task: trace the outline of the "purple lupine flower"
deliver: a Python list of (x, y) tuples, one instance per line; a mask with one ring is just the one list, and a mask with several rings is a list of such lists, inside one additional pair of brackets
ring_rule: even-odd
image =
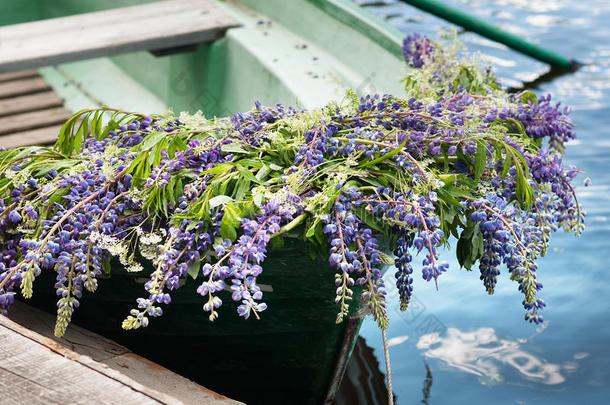
[(427, 63), (432, 60), (434, 51), (437, 49), (430, 39), (417, 33), (413, 34), (409, 35), (403, 40), (402, 50), (405, 61), (411, 66), (415, 68), (421, 68)]

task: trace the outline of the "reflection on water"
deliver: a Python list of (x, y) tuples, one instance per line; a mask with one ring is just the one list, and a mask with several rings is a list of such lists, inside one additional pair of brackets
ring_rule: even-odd
[(350, 360), (333, 405), (385, 405), (388, 399), (387, 390), (385, 383), (385, 376), (381, 373), (379, 368), (380, 364), (375, 356), (371, 347), (367, 345), (364, 338), (358, 337)]
[[(525, 343), (525, 339), (520, 341), (503, 338), (499, 338), (493, 328), (483, 327), (471, 332), (464, 332), (452, 327), (447, 329), (444, 337), (437, 332), (424, 335), (418, 340), (416, 347), (421, 350), (425, 350), (423, 356), (441, 360), (451, 367), (479, 376), (482, 383), (487, 384), (495, 384), (504, 381), (502, 372), (511, 369), (517, 371), (521, 377), (537, 382), (551, 385), (560, 384), (566, 381), (566, 374), (578, 370), (578, 363), (572, 359), (561, 364), (551, 363), (540, 357), (521, 348), (522, 343)], [(588, 356), (588, 353), (579, 353), (574, 357), (579, 360)]]
[[(374, 349), (367, 344), (364, 338), (358, 336), (353, 352), (352, 356), (348, 364), (344, 378), (338, 391), (335, 400), (334, 405), (387, 405), (387, 388), (385, 384), (385, 375), (379, 371), (380, 364), (374, 354)], [(433, 381), (432, 372), (428, 364), (424, 362), (425, 370), (425, 376), (423, 382), (421, 403), (427, 405), (429, 400)], [(407, 337), (399, 337), (387, 342), (396, 345), (405, 342)], [(394, 401), (398, 400), (394, 393)]]
[[(405, 313), (400, 313), (396, 304), (389, 304), (390, 322), (388, 333), (393, 370), (393, 387), (400, 405), (421, 403), (422, 365), (426, 361), (434, 378), (434, 386), (426, 400), (431, 404), (600, 404), (610, 403), (610, 307), (610, 287), (608, 265), (610, 252), (610, 81), (610, 0), (442, 0), (447, 4), (474, 15), (584, 64), (577, 72), (530, 83), (538, 94), (552, 93), (554, 98), (574, 107), (571, 116), (577, 127), (578, 139), (569, 146), (565, 161), (582, 169), (593, 181), (592, 188), (577, 187), (577, 194), (589, 214), (586, 221), (587, 229), (580, 239), (560, 233), (554, 235), (550, 253), (540, 261), (539, 273), (544, 286), (546, 329), (542, 334), (523, 321), (519, 292), (503, 270), (495, 296), (487, 296), (481, 286), (478, 273), (460, 270), (452, 251), (443, 253), (443, 259), (450, 262), (451, 268), (439, 282), (439, 292), (417, 277), (414, 283), (415, 305)], [(492, 59), (503, 84), (516, 87), (547, 72), (547, 66), (466, 31), (461, 31), (460, 37), (470, 49)], [(405, 33), (419, 32), (434, 38), (447, 23), (397, 0), (382, 0), (367, 9), (383, 17)], [(383, 361), (383, 348), (375, 323), (367, 321), (360, 332), (374, 348), (376, 356)], [(386, 279), (391, 299), (393, 282), (391, 273)]]
[(425, 405), (428, 405), (428, 401), (430, 397), (431, 388), (433, 380), (430, 366), (426, 363), (425, 362), (426, 373), (426, 377), (424, 381), (423, 390), (422, 388), (423, 398), (421, 402)]

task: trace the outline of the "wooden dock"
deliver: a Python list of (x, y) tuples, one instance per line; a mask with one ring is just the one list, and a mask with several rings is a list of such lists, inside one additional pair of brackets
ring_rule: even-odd
[(0, 389), (2, 396), (0, 403), (26, 404), (164, 404), (237, 405), (241, 403), (212, 392), (197, 384), (137, 355), (112, 341), (74, 325), (70, 325), (65, 336), (59, 339), (52, 336), (54, 316), (16, 301), (11, 308), (10, 319), (0, 315)]

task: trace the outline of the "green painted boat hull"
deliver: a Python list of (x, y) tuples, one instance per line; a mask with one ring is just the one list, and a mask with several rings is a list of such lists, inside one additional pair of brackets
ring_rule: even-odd
[[(177, 111), (203, 111), (206, 116), (224, 116), (251, 109), (256, 99), (267, 105), (278, 103), (304, 108), (320, 107), (331, 100), (341, 100), (349, 87), (359, 93), (402, 93), (401, 80), (407, 69), (400, 56), (401, 33), (347, 0), (233, 0), (214, 2), (241, 23), (242, 27), (229, 30), (224, 38), (212, 43), (200, 44), (195, 51), (160, 57), (144, 52), (70, 63), (39, 69), (72, 111), (103, 104), (143, 113), (162, 113), (169, 107)], [(226, 292), (220, 319), (211, 324), (202, 308), (203, 299), (196, 294), (193, 281), (173, 294), (173, 301), (160, 319), (153, 319), (148, 328), (127, 332), (120, 328), (122, 320), (144, 292), (142, 277), (116, 271), (110, 279), (102, 280), (97, 294), (86, 293), (74, 316), (74, 322), (110, 338), (223, 394), (252, 403), (322, 403), (336, 389), (360, 324), (357, 319), (337, 326), (333, 270), (324, 262), (310, 261), (306, 246), (295, 241), (287, 241), (286, 247), (270, 254), (259, 282), (273, 286), (264, 297), (269, 306), (260, 320), (237, 318), (235, 305)], [(144, 3), (151, 0), (25, 0), (21, 2), (0, 2), (0, 25), (16, 23)], [(38, 279), (33, 302), (54, 312), (56, 297), (52, 294), (53, 274), (49, 272)], [(357, 310), (358, 302), (353, 302), (352, 313)]]
[[(204, 298), (196, 293), (197, 282), (191, 279), (183, 286), (172, 293), (172, 303), (163, 307), (165, 313), (159, 318), (151, 318), (149, 326), (132, 331), (121, 330), (121, 323), (136, 303), (136, 298), (146, 295), (143, 284), (147, 279), (146, 274), (126, 273), (118, 266), (109, 278), (101, 280), (97, 293), (85, 293), (73, 317), (74, 323), (114, 340), (135, 352), (186, 376), (215, 391), (250, 404), (318, 404), (324, 402), (331, 387), (336, 365), (342, 356), (349, 357), (361, 320), (358, 316), (339, 324), (335, 322), (338, 307), (335, 302), (334, 270), (325, 262), (311, 259), (304, 242), (297, 240), (286, 240), (285, 247), (272, 252), (263, 264), (264, 271), (258, 282), (270, 286), (274, 290), (265, 292), (263, 299), (268, 305), (260, 320), (239, 318), (236, 312), (237, 304), (231, 300), (229, 290), (218, 293), (224, 303), (220, 310), (220, 318), (212, 323), (203, 309)], [(46, 272), (36, 280), (35, 293), (31, 303), (48, 311), (54, 311), (57, 298), (53, 293), (54, 272)], [(351, 305), (351, 313), (355, 316), (360, 302), (356, 299)]]

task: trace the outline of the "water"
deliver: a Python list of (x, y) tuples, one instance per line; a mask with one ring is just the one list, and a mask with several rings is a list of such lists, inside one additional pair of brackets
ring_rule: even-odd
[[(605, 404), (610, 400), (610, 219), (610, 0), (443, 0), (518, 35), (586, 64), (580, 71), (540, 85), (535, 91), (538, 95), (548, 93), (574, 108), (571, 116), (577, 127), (579, 139), (569, 146), (566, 161), (579, 167), (594, 181), (590, 188), (582, 188), (582, 177), (576, 190), (588, 213), (585, 234), (580, 239), (569, 234), (555, 233), (549, 254), (540, 261), (539, 276), (544, 285), (542, 296), (548, 305), (544, 312), (546, 323), (539, 328), (523, 321), (522, 297), (504, 271), (494, 296), (486, 296), (477, 271), (460, 270), (453, 252), (445, 252), (444, 259), (450, 261), (453, 268), (439, 280), (439, 291), (419, 278), (415, 282), (415, 303), (407, 313), (400, 313), (395, 299), (390, 309), (391, 323), (388, 333), (393, 374), (393, 388), (398, 404), (428, 403), (433, 404)], [(478, 51), (490, 57), (504, 83), (510, 86), (533, 79), (547, 70), (545, 65), (470, 33), (459, 35), (471, 51)], [(406, 33), (417, 31), (435, 38), (440, 29), (450, 24), (397, 1), (372, 2), (366, 7)], [(373, 322), (368, 319), (361, 332), (383, 366), (383, 355), (380, 334)], [(426, 377), (426, 363), (430, 368), (432, 379), (428, 399), (422, 392)], [(393, 274), (388, 274), (387, 283), (393, 287)]]

